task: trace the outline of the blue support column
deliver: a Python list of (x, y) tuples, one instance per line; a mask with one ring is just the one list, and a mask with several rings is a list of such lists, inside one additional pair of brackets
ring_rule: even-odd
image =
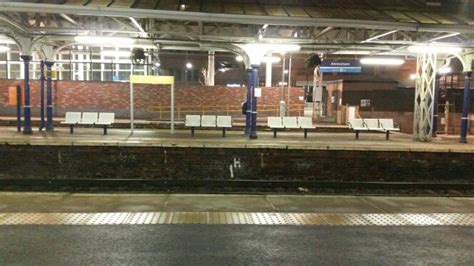
[(25, 95), (24, 102), (24, 126), (23, 133), (26, 134), (32, 134), (31, 121), (31, 115), (30, 94), (30, 90), (29, 69), (29, 62), (31, 61), (32, 57), (31, 55), (21, 55), (21, 58), (24, 62), (24, 91)]
[(44, 114), (45, 108), (44, 96), (45, 98), (44, 86), (45, 79), (44, 72), (44, 61), (41, 61), (40, 64), (40, 125), (39, 129), (40, 131), (44, 129), (45, 127), (45, 112)]
[(46, 102), (47, 106), (47, 119), (46, 130), (48, 131), (52, 131), (54, 130), (53, 121), (53, 112), (52, 91), (52, 67), (54, 64), (54, 62), (48, 61), (45, 62), (47, 69), (47, 98)]
[(468, 123), (469, 108), (470, 98), (470, 88), (471, 90), (470, 80), (472, 75), (472, 71), (468, 71), (464, 73), (465, 75), (464, 91), (463, 100), (462, 112), (461, 125), (461, 131), (460, 142), (463, 143), (467, 143), (467, 140), (466, 135), (467, 137)]
[(252, 79), (252, 68), (248, 69), (247, 70), (248, 81), (247, 86), (246, 105), (246, 119), (245, 134), (248, 135), (250, 134), (251, 122), (251, 114), (252, 110), (251, 105), (251, 96), (252, 94), (251, 90), (253, 82)]
[(259, 72), (258, 74), (259, 65), (252, 65), (251, 72), (251, 76), (252, 76), (251, 80), (252, 82), (251, 86), (249, 86), (251, 89), (251, 124), (249, 138), (252, 139), (257, 139), (257, 99), (255, 96), (255, 88), (258, 87), (259, 81)]
[(433, 109), (433, 113), (432, 132), (432, 137), (436, 137), (437, 136), (437, 132), (439, 112), (439, 108), (438, 103), (439, 105), (440, 84), (440, 75), (436, 75), (435, 86), (434, 98)]

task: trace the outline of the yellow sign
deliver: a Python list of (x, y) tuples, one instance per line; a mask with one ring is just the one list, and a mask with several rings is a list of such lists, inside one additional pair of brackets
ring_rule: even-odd
[(168, 85), (174, 84), (174, 76), (155, 76), (135, 75), (131, 75), (130, 78), (130, 83), (137, 84), (170, 84)]

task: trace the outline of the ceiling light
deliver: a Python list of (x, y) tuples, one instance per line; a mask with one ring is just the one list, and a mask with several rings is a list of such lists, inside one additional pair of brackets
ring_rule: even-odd
[(236, 56), (235, 60), (236, 58), (236, 61), (241, 62), (243, 61), (243, 57), (239, 55), (240, 56)]
[(280, 57), (270, 56), (265, 56), (263, 59), (264, 62), (269, 63), (278, 63), (282, 60), (281, 59)]
[(154, 65), (157, 67), (160, 67), (161, 65), (161, 63), (160, 62), (156, 62)]
[(410, 78), (411, 80), (415, 80), (417, 76), (416, 74), (410, 74)]
[(77, 36), (74, 38), (76, 42), (84, 44), (112, 44), (116, 46), (125, 45), (129, 45), (135, 43), (135, 40), (130, 38), (122, 37), (111, 37), (91, 36)]
[(460, 47), (452, 46), (444, 46), (425, 44), (427, 45), (415, 45), (408, 47), (408, 51), (416, 53), (423, 53), (427, 52), (432, 53), (444, 53), (455, 54), (460, 52), (461, 48)]
[(451, 67), (447, 66), (445, 67), (443, 67), (440, 69), (438, 71), (439, 74), (447, 74), (451, 72), (452, 71)]
[(10, 51), (10, 48), (7, 46), (0, 45), (0, 52), (5, 52)]
[(295, 52), (300, 50), (301, 46), (294, 44), (283, 44), (263, 43), (250, 43), (242, 46), (242, 47), (248, 55), (250, 59), (252, 65), (259, 65), (263, 61), (264, 55), (270, 52), (277, 53)]
[(401, 65), (405, 62), (404, 61), (403, 59), (393, 58), (363, 58), (360, 60), (361, 64), (368, 65)]
[(131, 56), (131, 52), (129, 51), (121, 51), (109, 50), (105, 50), (104, 52), (103, 50), (101, 54), (104, 56), (113, 57), (119, 56), (120, 57), (129, 57)]
[(193, 67), (192, 63), (188, 62), (187, 64), (186, 62), (186, 68), (188, 69), (192, 69)]
[(371, 51), (359, 50), (341, 50), (331, 53), (333, 54), (350, 55), (367, 55), (371, 54)]

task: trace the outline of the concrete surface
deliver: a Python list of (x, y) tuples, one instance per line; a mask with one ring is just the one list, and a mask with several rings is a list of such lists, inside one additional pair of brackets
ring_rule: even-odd
[(142, 226), (0, 226), (0, 265), (433, 265), (474, 265), (474, 232), (473, 228), (451, 227), (342, 227), (320, 226), (250, 226), (228, 225), (146, 225)]
[(306, 195), (243, 195), (211, 194), (84, 194), (58, 193), (18, 193), (2, 192), (0, 196), (0, 213), (11, 212), (146, 212), (165, 211), (170, 212), (174, 211), (197, 212), (201, 211), (218, 212), (226, 211), (231, 212), (298, 212), (321, 213), (474, 213), (474, 198), (448, 197), (398, 197), (376, 196), (328, 196)]
[[(474, 145), (469, 144), (461, 144), (457, 138), (451, 136), (445, 137), (441, 136), (430, 143), (413, 141), (411, 135), (396, 133), (392, 134), (389, 141), (385, 141), (385, 135), (380, 133), (360, 133), (360, 140), (355, 140), (353, 133), (310, 132), (307, 139), (303, 139), (303, 131), (289, 132), (280, 132), (277, 139), (273, 138), (273, 133), (269, 131), (259, 131), (257, 140), (249, 140), (241, 131), (229, 131), (226, 138), (221, 138), (221, 130), (196, 130), (195, 137), (191, 137), (190, 130), (176, 130), (175, 134), (171, 135), (169, 130), (162, 130), (136, 129), (132, 136), (128, 129), (117, 129), (111, 128), (108, 135), (104, 136), (101, 128), (77, 128), (73, 135), (69, 134), (69, 129), (64, 127), (56, 128), (53, 133), (35, 131), (33, 135), (25, 135), (16, 132), (16, 127), (0, 127), (0, 142), (9, 144), (52, 145), (92, 145), (147, 146), (200, 147), (276, 148), (309, 149), (362, 150), (369, 150), (422, 151), (445, 152), (474, 152)], [(474, 140), (470, 136), (469, 141)]]

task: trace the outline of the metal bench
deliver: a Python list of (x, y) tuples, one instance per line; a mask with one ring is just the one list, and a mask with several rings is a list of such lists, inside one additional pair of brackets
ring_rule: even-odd
[(103, 128), (104, 135), (107, 135), (107, 128), (113, 124), (114, 123), (115, 113), (99, 113), (99, 115), (97, 123), (95, 123), (95, 125), (100, 126), (104, 127)]
[(65, 121), (62, 121), (61, 124), (69, 125), (70, 129), (70, 134), (73, 134), (74, 128), (74, 126), (78, 124), (81, 120), (81, 112), (66, 112), (65, 117)]
[(399, 128), (395, 127), (393, 120), (394, 119), (373, 119), (369, 118), (371, 119), (352, 119), (348, 122), (348, 126), (354, 131), (355, 131), (356, 137), (357, 140), (359, 137), (359, 133), (362, 131), (371, 131), (382, 132), (386, 133), (386, 139), (389, 140), (390, 132), (391, 131), (399, 131)]
[(313, 129), (317, 128), (313, 125), (312, 121), (312, 117), (298, 117), (298, 123), (299, 127), (303, 129), (304, 131), (304, 138), (307, 138), (307, 132), (309, 129)]
[(232, 128), (232, 117), (230, 116), (217, 116), (217, 126), (218, 128), (222, 128), (222, 136), (225, 137), (227, 127), (228, 128)]
[(196, 127), (200, 127), (201, 123), (201, 116), (199, 115), (186, 115), (185, 120), (185, 127), (190, 127), (191, 129), (191, 135), (194, 136), (194, 132)]
[(283, 129), (284, 127), (282, 120), (282, 117), (267, 117), (267, 126), (271, 129), (272, 129), (274, 133), (273, 136), (275, 139), (277, 136), (277, 130), (279, 129)]

